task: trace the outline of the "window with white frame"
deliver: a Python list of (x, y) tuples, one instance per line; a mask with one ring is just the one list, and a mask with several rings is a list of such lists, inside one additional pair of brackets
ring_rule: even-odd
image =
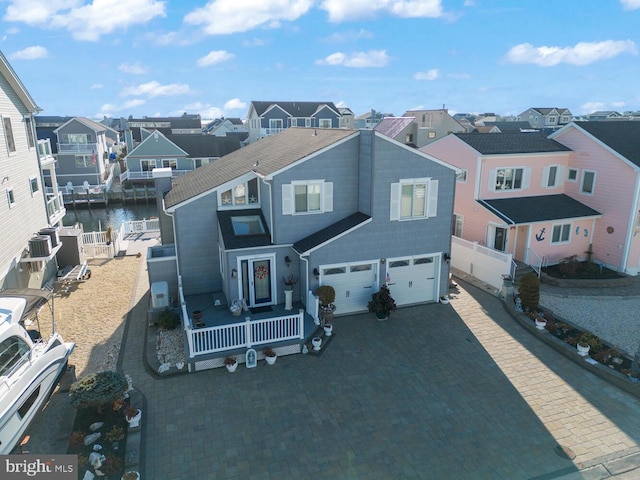
[(39, 186), (38, 182), (37, 177), (31, 177), (29, 180), (30, 189), (31, 193), (32, 196), (39, 191)]
[(569, 121), (569, 117), (567, 116), (562, 116), (562, 120), (561, 118), (562, 123), (568, 123)]
[(95, 166), (96, 159), (95, 155), (83, 154), (76, 154), (75, 157), (76, 168), (86, 168)]
[(517, 168), (500, 168), (494, 171), (495, 177), (491, 182), (494, 191), (513, 190), (521, 190), (528, 187), (528, 180), (529, 170), (522, 167)]
[(305, 126), (306, 128), (310, 128), (312, 125), (312, 119), (310, 118), (305, 118)]
[(283, 215), (318, 213), (333, 211), (333, 183), (322, 180), (310, 180), (308, 181), (295, 181), (290, 184), (286, 184), (282, 185), (282, 209)]
[(9, 208), (11, 208), (16, 205), (14, 190), (13, 192), (13, 188), (7, 188), (6, 191), (7, 199)]
[(81, 134), (70, 133), (62, 135), (62, 144), (79, 144), (84, 145), (92, 143), (92, 138), (90, 134)]
[(549, 116), (549, 123), (552, 124), (556, 124), (557, 118), (556, 116)]
[(327, 118), (319, 118), (318, 121), (319, 128), (331, 128), (332, 126), (332, 120)]
[(400, 182), (391, 184), (390, 215), (390, 220), (394, 221), (399, 220), (406, 220), (423, 219), (437, 216), (438, 181), (427, 178), (420, 178), (418, 179), (402, 179)]
[(282, 130), (283, 128), (283, 120), (281, 119), (270, 119), (269, 122), (269, 129), (277, 132)]
[(552, 165), (544, 167), (543, 171), (542, 180), (542, 188), (553, 188), (557, 187), (563, 183), (563, 178), (564, 172), (563, 166), (559, 165)]
[(11, 119), (8, 117), (4, 117), (3, 120), (4, 131), (7, 144), (7, 148), (9, 153), (16, 151), (15, 142), (12, 129)]
[(580, 193), (585, 194), (592, 195), (594, 191), (595, 177), (595, 171), (583, 171), (582, 175), (582, 179)]
[(25, 126), (29, 148), (33, 148), (35, 146), (34, 133), (32, 123), (32, 121), (30, 117), (24, 117), (25, 122)]
[(162, 167), (165, 168), (171, 168), (172, 170), (176, 170), (177, 168), (177, 159), (163, 159), (162, 162)]
[(454, 221), (452, 227), (452, 235), (458, 237), (462, 238), (463, 224), (464, 217), (463, 216), (458, 214), (454, 214)]
[(255, 204), (259, 204), (259, 195), (258, 180), (254, 178), (247, 181), (237, 184), (231, 188), (220, 193), (219, 195), (218, 202), (221, 207), (229, 207)]
[(559, 225), (554, 225), (552, 231), (552, 235), (550, 243), (553, 244), (565, 243), (569, 243), (570, 240), (571, 224), (557, 224)]
[(578, 169), (574, 168), (569, 168), (568, 170), (567, 177), (567, 181), (573, 182), (577, 182), (578, 176)]
[(289, 123), (290, 127), (297, 127), (297, 123), (298, 121), (296, 117), (292, 117), (289, 119)]
[(156, 169), (156, 160), (154, 159), (143, 159), (139, 162), (141, 162), (141, 170), (145, 172), (147, 172), (152, 171), (155, 167)]

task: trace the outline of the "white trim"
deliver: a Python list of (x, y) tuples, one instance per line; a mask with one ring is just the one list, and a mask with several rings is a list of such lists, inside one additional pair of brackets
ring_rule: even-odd
[[(416, 153), (422, 157), (456, 172), (460, 169), (454, 166), (428, 154), (420, 150), (418, 150), (374, 130), (374, 136), (400, 147), (415, 154)], [(428, 145), (431, 145), (436, 142), (433, 142)]]
[[(261, 254), (236, 257), (237, 279), (238, 296), (243, 295), (242, 280), (242, 270), (241, 266), (243, 260), (248, 262), (248, 268), (255, 261), (269, 260), (270, 264), (270, 282), (271, 290), (270, 295), (271, 299), (271, 303), (262, 303), (258, 306), (276, 305), (277, 303), (276, 259), (276, 253), (264, 253), (266, 254)], [(255, 298), (245, 299), (248, 306), (255, 306)], [(250, 281), (249, 286), (249, 292), (250, 298), (253, 293), (252, 284)]]

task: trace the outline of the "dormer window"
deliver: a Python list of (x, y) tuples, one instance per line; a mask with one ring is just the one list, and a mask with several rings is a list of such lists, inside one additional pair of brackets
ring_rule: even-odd
[(232, 188), (219, 194), (219, 203), (221, 207), (243, 206), (249, 204), (259, 204), (258, 180), (254, 178), (245, 182), (237, 184)]

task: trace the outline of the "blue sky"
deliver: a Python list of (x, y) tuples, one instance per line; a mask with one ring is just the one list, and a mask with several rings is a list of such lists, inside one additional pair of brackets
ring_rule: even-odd
[(333, 101), (336, 105), (350, 107), (357, 116), (372, 109), (397, 115), (414, 108), (448, 108), (450, 112), (492, 113), (516, 115), (530, 107), (564, 107), (579, 115), (597, 110), (640, 110), (640, 0), (556, 0), (552, 1), (486, 0), (203, 0), (0, 0), (2, 23), (0, 48), (42, 110), (42, 115), (74, 115), (100, 119), (104, 116), (165, 116), (199, 112), (205, 119), (221, 116), (245, 118), (251, 100), (296, 101)]

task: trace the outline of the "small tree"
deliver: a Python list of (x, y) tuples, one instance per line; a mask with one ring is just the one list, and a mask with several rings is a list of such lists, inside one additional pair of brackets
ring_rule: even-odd
[(528, 273), (521, 278), (519, 284), (518, 289), (520, 296), (522, 307), (530, 311), (535, 311), (539, 304), (540, 290), (540, 280), (535, 273)]
[(71, 405), (76, 408), (95, 407), (101, 409), (104, 405), (111, 404), (116, 400), (122, 398), (129, 388), (129, 384), (125, 375), (115, 371), (102, 371), (100, 372), (88, 375), (73, 383), (70, 388), (70, 393)]
[(167, 330), (172, 330), (176, 328), (180, 322), (179, 316), (169, 309), (165, 309), (160, 315), (158, 319), (158, 323), (161, 328)]

